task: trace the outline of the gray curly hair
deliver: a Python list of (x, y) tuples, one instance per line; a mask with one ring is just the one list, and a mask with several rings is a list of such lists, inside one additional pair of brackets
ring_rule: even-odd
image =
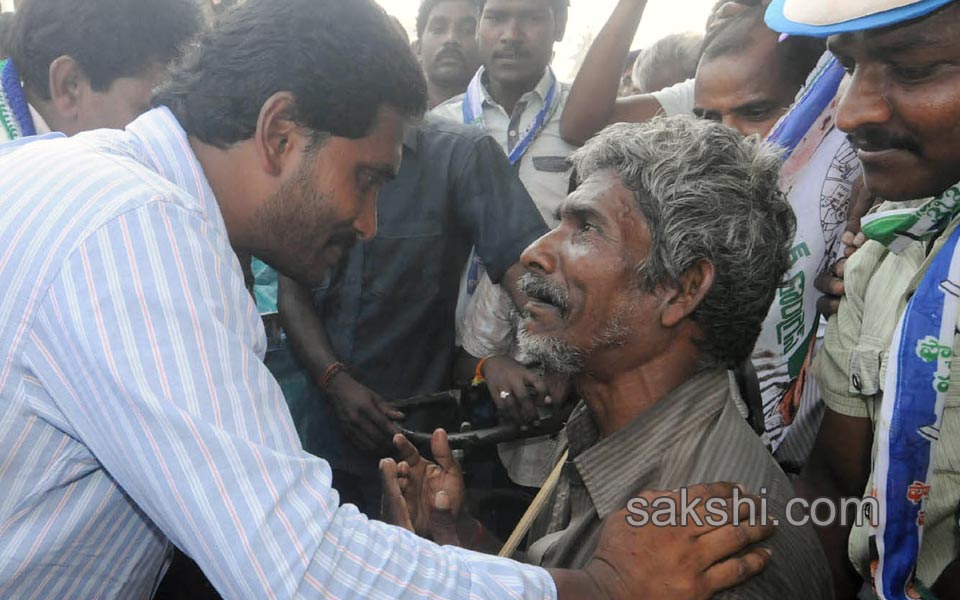
[(617, 124), (606, 128), (570, 157), (581, 179), (601, 170), (614, 170), (627, 188), (632, 190), (652, 237), (651, 251), (638, 269), (639, 283), (651, 292), (659, 285), (675, 285), (685, 271), (704, 259), (715, 267), (714, 284), (691, 316), (703, 333), (697, 341), (703, 367), (736, 365), (750, 356), (776, 291), (789, 264), (789, 253), (795, 230), (795, 216), (779, 186), (780, 152), (755, 136), (746, 138), (719, 123), (685, 117), (663, 117), (641, 124)]

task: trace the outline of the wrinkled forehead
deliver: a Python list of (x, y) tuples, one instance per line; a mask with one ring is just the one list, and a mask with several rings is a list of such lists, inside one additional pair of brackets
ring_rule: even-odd
[(833, 35), (828, 40), (828, 48), (837, 55), (860, 55), (882, 59), (894, 57), (898, 54), (919, 50), (931, 51), (953, 56), (960, 57), (960, 2), (954, 2), (922, 18), (886, 28)]
[(609, 167), (591, 172), (580, 184), (561, 204), (559, 210), (561, 216), (583, 215), (589, 213), (611, 224), (620, 225), (627, 225), (625, 218), (640, 215), (635, 193), (626, 187), (617, 172)]

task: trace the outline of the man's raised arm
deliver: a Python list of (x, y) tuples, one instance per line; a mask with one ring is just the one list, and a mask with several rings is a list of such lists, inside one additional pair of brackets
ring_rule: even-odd
[(652, 94), (644, 94), (622, 99), (617, 98), (624, 63), (646, 6), (646, 0), (620, 0), (607, 22), (591, 46), (572, 86), (560, 123), (560, 134), (569, 143), (580, 145), (609, 124), (617, 122), (641, 122), (654, 118), (661, 110), (661, 105)]

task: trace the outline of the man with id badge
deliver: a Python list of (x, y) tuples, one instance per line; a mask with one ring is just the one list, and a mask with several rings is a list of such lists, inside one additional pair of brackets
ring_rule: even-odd
[[(570, 166), (566, 159), (575, 148), (560, 138), (559, 124), (570, 86), (559, 81), (550, 65), (554, 43), (562, 39), (567, 21), (568, 0), (487, 0), (482, 8), (477, 35), (482, 66), (471, 81), (465, 94), (455, 97), (433, 110), (436, 115), (481, 127), (501, 145), (548, 225), (555, 226), (557, 209), (569, 191)], [(467, 267), (457, 315), (458, 333), (464, 349), (474, 360), (465, 360), (461, 372), (475, 371), (485, 379), (502, 416), (512, 421), (528, 421), (537, 418), (531, 404), (543, 398), (547, 388), (540, 375), (525, 368), (516, 350), (513, 304), (507, 292), (484, 275), (482, 265), (472, 257)], [(519, 474), (501, 446), (501, 455), (514, 481), (526, 485), (537, 485)]]

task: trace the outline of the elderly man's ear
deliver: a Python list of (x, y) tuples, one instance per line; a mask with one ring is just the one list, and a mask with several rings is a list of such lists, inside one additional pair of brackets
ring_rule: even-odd
[(676, 286), (664, 289), (660, 315), (661, 325), (666, 328), (671, 328), (675, 327), (685, 320), (700, 304), (713, 285), (715, 274), (715, 270), (713, 264), (706, 260), (700, 260), (684, 272)]

